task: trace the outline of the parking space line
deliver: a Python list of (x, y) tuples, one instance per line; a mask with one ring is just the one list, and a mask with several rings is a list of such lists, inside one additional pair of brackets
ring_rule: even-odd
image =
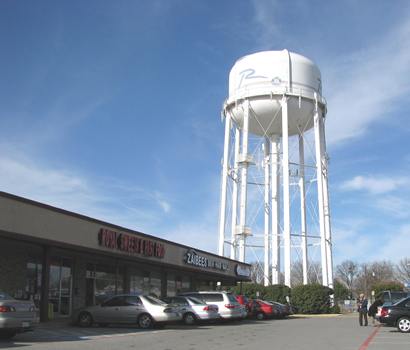
[(377, 327), (369, 336), (360, 347), (359, 350), (366, 350), (373, 339), (380, 329), (380, 326), (377, 326)]

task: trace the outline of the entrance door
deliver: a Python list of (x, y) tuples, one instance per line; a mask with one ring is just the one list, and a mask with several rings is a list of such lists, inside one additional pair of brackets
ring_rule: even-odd
[(55, 258), (51, 260), (50, 269), (49, 294), (49, 302), (53, 304), (53, 311), (55, 317), (66, 316), (70, 316), (71, 312), (72, 286), (72, 264), (71, 260), (62, 258)]

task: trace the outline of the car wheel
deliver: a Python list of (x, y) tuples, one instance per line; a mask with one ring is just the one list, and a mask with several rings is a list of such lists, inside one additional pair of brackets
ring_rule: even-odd
[(153, 321), (152, 317), (148, 314), (141, 314), (138, 319), (138, 323), (139, 327), (143, 329), (147, 329), (152, 327), (154, 322)]
[(265, 317), (263, 313), (262, 312), (258, 312), (256, 315), (256, 319), (261, 320), (263, 320)]
[(0, 331), (0, 339), (6, 340), (9, 339), (13, 338), (17, 333), (16, 331), (6, 330), (2, 331)]
[(77, 322), (79, 326), (84, 327), (89, 327), (93, 324), (93, 320), (92, 315), (88, 312), (81, 312), (78, 317), (78, 322)]
[(405, 333), (409, 333), (410, 331), (410, 318), (406, 317), (403, 317), (399, 319), (397, 323), (397, 327), (399, 331), (400, 332)]
[(190, 313), (186, 313), (183, 318), (184, 323), (187, 325), (192, 325), (196, 323), (196, 318), (194, 314)]

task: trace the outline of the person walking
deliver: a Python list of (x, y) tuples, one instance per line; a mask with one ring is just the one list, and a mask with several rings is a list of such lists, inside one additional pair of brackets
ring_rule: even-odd
[(359, 313), (359, 322), (360, 326), (363, 326), (363, 320), (364, 322), (364, 326), (368, 326), (368, 319), (367, 314), (368, 310), (367, 309), (368, 305), (368, 301), (363, 293), (361, 293), (357, 301), (357, 310)]
[(369, 308), (368, 313), (369, 316), (372, 317), (372, 325), (375, 326), (376, 324), (376, 316), (378, 309), (379, 306), (383, 305), (383, 301), (379, 298), (377, 298), (371, 305)]

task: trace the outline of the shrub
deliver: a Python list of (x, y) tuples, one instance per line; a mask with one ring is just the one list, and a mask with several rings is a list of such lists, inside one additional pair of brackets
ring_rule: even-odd
[(280, 284), (276, 285), (266, 286), (266, 287), (260, 284), (254, 283), (242, 283), (242, 293), (240, 284), (234, 287), (229, 287), (227, 290), (231, 291), (235, 294), (239, 295), (240, 294), (246, 295), (248, 297), (253, 299), (258, 298), (266, 300), (276, 301), (282, 303), (287, 303), (286, 296), (290, 296), (291, 290), (288, 286)]
[(338, 301), (342, 301), (348, 299), (349, 299), (350, 293), (348, 288), (343, 284), (337, 280), (335, 280), (334, 283), (334, 297), (336, 302)]
[(297, 286), (292, 289), (291, 298), (291, 303), (294, 308), (300, 313), (309, 314), (317, 314), (330, 313), (331, 311), (330, 295), (333, 295), (333, 290), (327, 287), (323, 286), (319, 284), (311, 284), (307, 285), (303, 285)]
[(330, 312), (334, 314), (339, 314), (341, 313), (341, 309), (339, 305), (335, 304), (332, 308), (331, 306)]
[(276, 284), (278, 285), (273, 285), (266, 287), (266, 299), (269, 300), (278, 302), (283, 304), (287, 304), (286, 296), (290, 297), (291, 293), (291, 289), (287, 286), (282, 284)]

